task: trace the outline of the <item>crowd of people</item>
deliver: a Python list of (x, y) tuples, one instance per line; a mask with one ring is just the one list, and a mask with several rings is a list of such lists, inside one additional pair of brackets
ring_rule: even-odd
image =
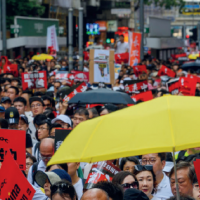
[[(117, 105), (111, 104), (97, 105), (94, 107), (86, 108), (86, 104), (80, 105), (68, 105), (68, 102), (63, 101), (62, 93), (70, 87), (67, 81), (61, 81), (55, 77), (56, 72), (63, 71), (69, 71), (67, 58), (41, 61), (32, 61), (30, 57), (22, 59), (9, 60), (10, 62), (18, 65), (19, 73), (19, 77), (14, 77), (13, 73), (3, 73), (4, 62), (1, 60), (0, 91), (0, 128), (5, 129), (13, 129), (26, 131), (26, 169), (23, 173), (36, 191), (33, 200), (47, 200), (45, 199), (58, 200), (68, 199), (75, 200), (88, 200), (92, 199), (107, 200), (135, 200), (139, 199), (162, 200), (171, 200), (176, 199), (177, 194), (174, 165), (171, 152), (160, 152), (152, 154), (140, 155), (132, 157), (120, 158), (111, 162), (122, 170), (114, 176), (111, 182), (101, 181), (93, 185), (91, 189), (84, 191), (84, 185), (92, 165), (88, 163), (66, 163), (53, 165), (47, 167), (47, 163), (55, 153), (55, 132), (57, 128), (72, 129), (85, 121), (123, 109), (129, 105)], [(165, 61), (153, 58), (149, 55), (145, 55), (145, 57), (140, 64), (146, 66), (147, 71), (143, 72), (137, 77), (132, 66), (123, 63), (114, 85), (112, 86), (115, 91), (125, 92), (124, 82), (135, 80), (148, 80), (148, 90), (152, 92), (153, 98), (157, 98), (170, 93), (166, 86), (166, 79), (167, 81), (180, 77), (187, 77), (188, 74), (198, 76), (198, 72), (191, 69), (185, 71), (181, 69), (181, 65), (177, 60), (173, 61), (169, 59)], [(176, 159), (177, 181), (181, 200), (200, 200), (200, 193), (199, 186), (193, 163), (193, 161), (199, 156), (194, 153), (193, 149), (187, 149), (176, 153)], [(48, 85), (47, 89), (43, 88), (30, 90), (22, 90), (21, 73), (31, 71), (47, 71)], [(163, 76), (159, 76), (159, 71), (164, 64), (169, 69), (175, 73), (175, 77)], [(78, 62), (74, 59), (74, 70), (79, 70)], [(196, 89), (196, 96), (199, 96), (200, 88), (197, 82)], [(84, 63), (84, 71), (89, 71), (88, 63)], [(87, 90), (92, 90), (92, 83), (87, 83), (88, 87)], [(80, 81), (74, 81), (72, 85), (79, 85)], [(130, 90), (128, 95), (137, 95), (138, 92), (130, 94)], [(183, 95), (180, 91), (177, 95)], [(136, 103), (144, 103), (142, 100)], [(128, 48), (124, 45), (125, 50)]]

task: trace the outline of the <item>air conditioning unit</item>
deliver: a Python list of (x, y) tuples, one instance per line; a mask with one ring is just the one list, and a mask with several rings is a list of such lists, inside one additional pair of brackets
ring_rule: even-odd
[(100, 5), (100, 0), (89, 0), (89, 6), (99, 7)]

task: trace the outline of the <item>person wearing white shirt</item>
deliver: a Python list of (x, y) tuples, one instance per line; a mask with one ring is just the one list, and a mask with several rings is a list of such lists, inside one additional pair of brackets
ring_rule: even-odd
[(128, 52), (129, 51), (129, 47), (128, 43), (125, 43), (124, 41), (124, 37), (125, 36), (121, 35), (120, 34), (119, 41), (116, 42), (114, 46), (115, 50), (116, 49), (115, 53), (119, 54)]
[(153, 165), (153, 170), (156, 176), (157, 188), (157, 190), (155, 194), (154, 193), (154, 197), (161, 198), (159, 199), (165, 200), (173, 196), (171, 189), (170, 184), (169, 178), (163, 172), (164, 166), (165, 168), (166, 158), (166, 153), (156, 153), (152, 154), (142, 155), (142, 159), (141, 161), (142, 165)]

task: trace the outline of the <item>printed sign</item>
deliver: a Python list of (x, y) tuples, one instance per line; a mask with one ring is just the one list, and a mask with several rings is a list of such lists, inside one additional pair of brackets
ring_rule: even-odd
[(71, 131), (72, 130), (64, 129), (56, 129), (55, 132), (55, 151), (57, 151), (60, 146), (65, 139), (69, 134)]
[(115, 55), (115, 63), (120, 64), (124, 63), (128, 63), (129, 61), (129, 54), (127, 51), (126, 53), (116, 54)]
[(30, 89), (47, 88), (47, 78), (46, 71), (38, 71), (38, 72), (22, 73), (22, 86), (23, 90)]
[(194, 76), (193, 78), (181, 77), (179, 80), (179, 90), (183, 95), (188, 96), (195, 96), (196, 88), (197, 79)]
[(131, 66), (136, 66), (140, 61), (140, 56), (141, 40), (141, 33), (129, 32), (129, 39), (130, 43), (129, 41), (130, 48), (129, 46), (130, 51), (129, 64)]
[(25, 131), (20, 130), (2, 129), (1, 128), (0, 137), (0, 162), (3, 162), (8, 149), (10, 149), (10, 151), (14, 158), (18, 164), (20, 169), (23, 170), (27, 169), (26, 168), (26, 163), (25, 165), (26, 157), (26, 135)]
[(67, 102), (78, 93), (79, 93), (83, 92), (87, 90), (87, 86), (85, 82), (84, 82), (79, 85), (78, 86), (78, 87), (74, 89), (74, 91), (70, 93), (70, 94), (65, 96), (63, 100), (63, 101), (67, 101)]
[(18, 77), (18, 65), (16, 64), (11, 64), (9, 65), (5, 64), (4, 67), (4, 73), (12, 73), (14, 77)]
[(126, 93), (137, 93), (144, 92), (148, 90), (148, 87), (147, 80), (131, 80), (129, 81), (124, 81), (124, 86), (125, 84), (124, 88)]
[(84, 187), (84, 189), (88, 189), (92, 188), (93, 185), (101, 181), (107, 181), (111, 182), (113, 178), (113, 176), (119, 172), (120, 171), (122, 171), (114, 165), (109, 161), (105, 161), (101, 162), (97, 162), (93, 164), (86, 181)]
[(179, 78), (176, 78), (166, 83), (168, 91), (173, 95), (180, 93), (179, 92)]
[(139, 100), (144, 101), (148, 101), (153, 99), (152, 91), (146, 91), (148, 92), (143, 92), (139, 94), (132, 96), (130, 97), (132, 98), (134, 102), (138, 102)]
[(176, 76), (175, 72), (163, 65), (162, 66), (161, 68), (158, 72), (158, 76), (161, 76), (166, 75), (170, 77), (175, 77)]
[(91, 49), (90, 52), (90, 63), (89, 67), (90, 67), (89, 79), (91, 84), (101, 82), (107, 83), (114, 84), (115, 77), (114, 68), (114, 51), (112, 50), (103, 50)]
[(143, 73), (147, 73), (147, 70), (146, 65), (140, 65), (136, 66), (133, 66), (134, 73), (136, 77), (140, 77), (138, 76)]
[(83, 82), (84, 81), (85, 82), (89, 82), (89, 72), (75, 71), (71, 71), (71, 73), (72, 73), (74, 77), (74, 81), (78, 81)]
[[(0, 170), (0, 199), (5, 200), (32, 200), (33, 196), (34, 196), (35, 191), (24, 175), (19, 168), (17, 164), (14, 160), (12, 156), (9, 151), (8, 152), (5, 157), (4, 161)], [(24, 154), (25, 156), (25, 151)]]

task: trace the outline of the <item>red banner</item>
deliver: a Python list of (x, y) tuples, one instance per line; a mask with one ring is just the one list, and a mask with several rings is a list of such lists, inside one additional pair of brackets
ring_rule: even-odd
[(134, 73), (136, 76), (137, 78), (140, 74), (144, 73), (147, 73), (147, 70), (146, 65), (141, 65), (137, 66), (133, 66)]
[(180, 86), (179, 82), (179, 78), (176, 78), (168, 82), (167, 83), (167, 87), (169, 92), (174, 95), (179, 93), (179, 84)]
[[(200, 186), (200, 159), (195, 159), (197, 160), (193, 161), (194, 166), (197, 178), (199, 184)], [(194, 183), (193, 182), (193, 184), (194, 184)]]
[(9, 65), (5, 64), (4, 67), (4, 73), (12, 73), (14, 77), (18, 77), (18, 65), (17, 64), (13, 64)]
[(36, 72), (32, 72), (28, 73), (29, 72), (23, 73), (22, 74), (22, 86), (23, 90), (30, 89), (47, 88), (47, 78), (46, 71), (40, 71)]
[(75, 71), (71, 71), (71, 73), (72, 73), (74, 77), (74, 81), (78, 81), (83, 82), (84, 81), (85, 82), (89, 82), (89, 72)]
[(158, 76), (161, 76), (166, 75), (170, 77), (175, 77), (176, 76), (175, 72), (163, 65), (162, 66), (161, 68), (158, 72)]
[(120, 64), (124, 63), (128, 63), (129, 61), (129, 54), (127, 51), (126, 53), (116, 54), (115, 55), (115, 63)]
[(148, 90), (148, 87), (147, 80), (143, 81), (139, 81), (135, 80), (137, 81), (124, 81), (125, 88), (124, 86), (124, 88), (126, 93), (134, 93), (139, 92), (137, 93), (141, 92), (144, 92)]
[(183, 95), (188, 96), (195, 96), (196, 88), (197, 79), (194, 77), (195, 78), (180, 77), (179, 82), (179, 90)]
[(18, 130), (14, 130), (8, 129), (9, 130), (3, 129), (1, 129), (0, 136), (0, 162), (3, 162), (7, 149), (10, 149), (10, 151), (13, 155), (21, 170), (25, 170), (26, 168), (26, 163), (25, 165), (26, 157), (26, 135), (25, 131)]
[(68, 95), (64, 97), (63, 101), (67, 101), (67, 102), (78, 93), (80, 93), (86, 91), (87, 87), (86, 83), (84, 82), (82, 83), (75, 89), (74, 90), (73, 92), (72, 92)]
[(140, 61), (140, 54), (141, 38), (141, 33), (130, 32), (129, 35), (130, 43), (130, 47), (129, 49), (130, 53), (129, 64), (130, 66), (134, 66), (138, 64)]
[(114, 165), (109, 161), (105, 161), (101, 162), (98, 162), (93, 164), (86, 181), (84, 187), (84, 189), (88, 189), (92, 188), (93, 185), (101, 181), (106, 181), (111, 182), (113, 178), (113, 176), (119, 172), (120, 171), (122, 171)]
[(153, 99), (153, 96), (151, 91), (146, 91), (148, 92), (144, 92), (130, 97), (134, 100), (132, 101), (136, 102), (140, 100), (143, 101), (148, 101)]
[(9, 151), (8, 152), (5, 157), (4, 161), (0, 170), (0, 199), (7, 200), (30, 200), (33, 198), (35, 191), (24, 175), (19, 168), (17, 164), (14, 160), (12, 156)]

